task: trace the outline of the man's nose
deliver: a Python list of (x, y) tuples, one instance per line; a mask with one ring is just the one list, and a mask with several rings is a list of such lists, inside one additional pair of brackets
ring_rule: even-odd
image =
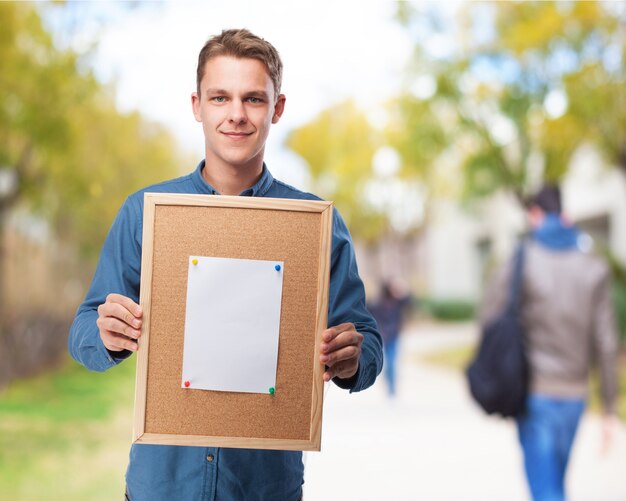
[(229, 121), (233, 123), (239, 124), (247, 122), (247, 117), (245, 107), (243, 102), (238, 100), (233, 100), (229, 109)]

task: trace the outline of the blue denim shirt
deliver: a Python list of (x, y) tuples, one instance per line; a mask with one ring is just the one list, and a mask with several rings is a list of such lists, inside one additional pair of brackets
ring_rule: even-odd
[[(222, 501), (297, 501), (301, 494), (304, 472), (301, 452), (134, 444), (130, 453), (130, 460), (126, 475), (128, 494), (132, 501), (211, 500)], [(193, 194), (219, 194), (202, 178), (203, 160), (194, 172), (186, 176), (148, 187), (128, 197), (118, 214), (106, 239), (94, 277), (84, 302), (80, 305), (70, 331), (69, 348), (72, 357), (90, 370), (104, 371), (128, 357), (130, 352), (109, 352), (102, 343), (96, 323), (98, 306), (105, 302), (108, 293), (119, 293), (139, 302), (144, 192), (188, 193)], [(328, 326), (351, 322), (364, 337), (358, 373), (348, 381), (335, 379), (335, 384), (351, 391), (360, 391), (373, 384), (382, 367), (382, 343), (375, 322), (365, 306), (365, 292), (358, 272), (350, 234), (338, 212), (334, 209), (330, 281)], [(297, 199), (320, 199), (274, 179), (265, 165), (261, 179), (252, 187), (242, 192), (241, 196), (254, 196)]]

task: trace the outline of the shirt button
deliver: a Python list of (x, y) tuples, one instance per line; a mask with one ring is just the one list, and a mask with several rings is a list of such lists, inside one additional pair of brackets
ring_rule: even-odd
[(215, 457), (211, 454), (207, 455), (207, 458), (206, 458), (208, 462), (213, 462), (214, 458)]

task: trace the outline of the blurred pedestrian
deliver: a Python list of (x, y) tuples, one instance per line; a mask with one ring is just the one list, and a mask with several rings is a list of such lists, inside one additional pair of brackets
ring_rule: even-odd
[[(618, 388), (617, 367), (618, 337), (610, 291), (610, 270), (603, 260), (579, 249), (580, 231), (566, 220), (561, 213), (561, 194), (558, 186), (546, 185), (529, 202), (528, 213), (531, 232), (526, 247), (522, 292), (522, 318), (525, 328), (526, 346), (530, 369), (530, 389), (525, 412), (517, 418), (518, 435), (523, 452), (526, 475), (533, 501), (557, 501), (565, 499), (565, 476), (572, 445), (587, 400), (589, 372), (595, 356), (600, 371), (602, 400), (604, 409), (603, 436), (605, 446), (611, 442), (617, 422), (615, 411)], [(495, 276), (487, 288), (481, 320), (485, 323), (496, 316), (503, 308), (511, 270), (510, 261)]]
[(403, 327), (411, 305), (411, 297), (399, 281), (383, 281), (379, 296), (375, 302), (369, 305), (370, 311), (376, 320), (383, 339), (384, 359), (383, 368), (388, 389), (389, 396), (394, 397), (396, 393), (396, 365), (398, 354), (398, 342), (400, 333)]

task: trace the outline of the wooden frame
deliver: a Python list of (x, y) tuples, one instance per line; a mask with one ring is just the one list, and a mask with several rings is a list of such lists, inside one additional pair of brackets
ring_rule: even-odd
[[(133, 443), (233, 447), (292, 450), (320, 450), (323, 395), (323, 365), (319, 361), (321, 334), (327, 326), (331, 242), (332, 238), (332, 203), (321, 201), (243, 197), (145, 193), (140, 304), (143, 309), (143, 323), (137, 356), (137, 365)], [(281, 260), (285, 263), (276, 391), (275, 395), (242, 394), (181, 389), (178, 369), (182, 361), (182, 342), (184, 322), (186, 275), (180, 269), (189, 255)]]

